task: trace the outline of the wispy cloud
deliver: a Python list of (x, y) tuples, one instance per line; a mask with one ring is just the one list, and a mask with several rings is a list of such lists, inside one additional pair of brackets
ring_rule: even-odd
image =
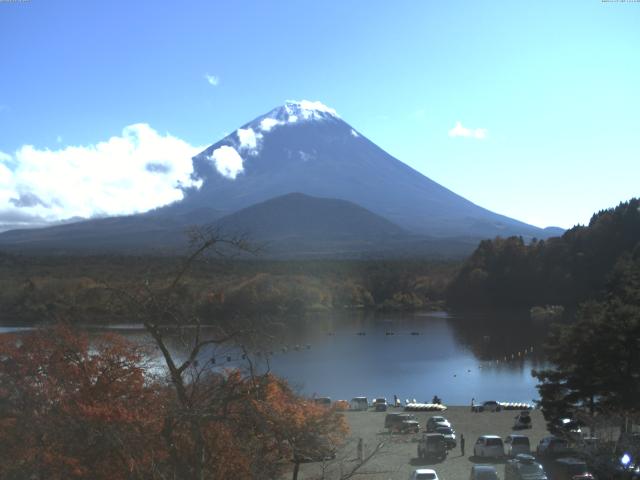
[(455, 126), (449, 130), (448, 135), (451, 137), (461, 137), (474, 138), (480, 140), (486, 139), (487, 134), (487, 129), (483, 128), (479, 128), (471, 129), (463, 126), (461, 122), (457, 121)]
[(219, 85), (220, 81), (220, 79), (218, 76), (209, 74), (208, 73), (204, 76), (206, 80), (210, 85), (215, 87)]
[(75, 217), (89, 218), (93, 216), (130, 214), (149, 210), (183, 198), (183, 187), (198, 187), (202, 181), (192, 179), (193, 167), (191, 158), (203, 149), (168, 134), (162, 135), (147, 124), (134, 124), (124, 128), (121, 134), (95, 144), (80, 146), (67, 146), (52, 150), (48, 148), (40, 149), (30, 145), (24, 145), (11, 155), (0, 151), (0, 230), (3, 224), (15, 223), (15, 218), (54, 221)]

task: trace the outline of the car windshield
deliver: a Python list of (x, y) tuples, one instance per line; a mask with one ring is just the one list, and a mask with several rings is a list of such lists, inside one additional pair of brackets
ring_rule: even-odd
[(512, 444), (515, 445), (529, 445), (529, 439), (525, 437), (515, 437), (513, 438), (512, 439)]
[(486, 445), (489, 446), (502, 446), (502, 440), (499, 438), (487, 438), (486, 441)]
[(497, 480), (498, 478), (496, 472), (492, 470), (477, 470), (475, 475), (474, 478), (476, 480)]
[(415, 480), (432, 480), (436, 479), (436, 475), (433, 473), (418, 473), (415, 478), (417, 479)]
[(538, 474), (543, 473), (543, 469), (541, 465), (537, 463), (533, 462), (529, 463), (521, 463), (519, 467), (519, 470), (521, 474), (528, 475)]
[(431, 421), (435, 423), (445, 423), (446, 421), (447, 420), (443, 417), (432, 417)]
[(439, 433), (441, 433), (447, 435), (453, 434), (453, 432), (451, 428), (447, 427), (439, 427), (435, 430)]

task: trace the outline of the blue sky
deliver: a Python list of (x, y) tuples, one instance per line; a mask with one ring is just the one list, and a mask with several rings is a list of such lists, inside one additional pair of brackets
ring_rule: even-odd
[[(176, 199), (175, 181), (188, 182), (188, 155), (288, 99), (318, 100), (336, 109), (343, 119), (391, 154), (441, 184), (484, 207), (539, 226), (556, 225), (564, 227), (587, 222), (593, 212), (640, 195), (640, 3), (587, 0), (518, 2), (463, 1), (248, 1), (208, 2), (32, 0), (0, 3), (0, 223), (33, 222), (77, 215), (138, 211)], [(133, 167), (136, 161), (160, 154), (173, 157), (177, 174), (160, 182)], [(114, 152), (133, 152), (132, 158), (114, 159)], [(32, 208), (32, 217), (20, 216), (19, 206)], [(455, 131), (469, 135), (450, 136), (458, 121), (463, 126)], [(109, 202), (115, 194), (121, 202)]]

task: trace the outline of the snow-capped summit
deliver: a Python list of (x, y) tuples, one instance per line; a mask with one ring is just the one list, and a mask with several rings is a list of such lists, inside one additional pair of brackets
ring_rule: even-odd
[(334, 120), (340, 118), (335, 109), (329, 107), (318, 101), (300, 100), (287, 100), (285, 104), (274, 109), (259, 119), (259, 129), (266, 132), (277, 126), (315, 120)]

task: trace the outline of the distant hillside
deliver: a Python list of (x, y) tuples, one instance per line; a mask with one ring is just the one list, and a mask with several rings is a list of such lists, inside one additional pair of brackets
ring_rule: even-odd
[(157, 215), (157, 211), (136, 215), (95, 219), (43, 228), (12, 230), (0, 234), (0, 249), (15, 252), (78, 253), (110, 251), (124, 253), (132, 251), (150, 253), (172, 252), (184, 248), (187, 238), (185, 232), (194, 225), (205, 222), (212, 223), (220, 217), (220, 213), (213, 209), (201, 208), (193, 211), (179, 212), (169, 218)]
[(188, 246), (187, 230), (198, 225), (219, 227), (221, 234), (245, 236), (252, 245), (261, 247), (259, 256), (266, 258), (455, 258), (460, 259), (470, 254), (477, 244), (477, 240), (466, 238), (434, 238), (410, 233), (386, 219), (349, 201), (314, 197), (298, 193), (292, 193), (256, 204), (221, 218), (217, 210), (202, 208), (184, 211), (175, 210), (168, 218), (161, 209), (141, 215), (98, 219), (32, 230), (16, 230), (0, 233), (0, 251), (61, 254), (91, 254), (103, 252), (133, 254), (181, 254)]
[(588, 226), (576, 226), (560, 237), (537, 241), (528, 245), (519, 237), (483, 241), (464, 265), (448, 289), (448, 300), (450, 304), (460, 306), (489, 306), (528, 307), (533, 305), (558, 304), (573, 306), (584, 300), (600, 295), (611, 272), (617, 264), (626, 263), (629, 255), (640, 255), (640, 199), (633, 199), (614, 208), (602, 211), (593, 216)]
[(365, 242), (405, 235), (406, 231), (389, 221), (351, 202), (343, 200), (312, 197), (299, 193), (290, 193), (246, 208), (225, 217), (217, 222), (225, 231), (240, 231), (249, 233), (251, 237), (273, 240), (284, 239), (295, 237), (304, 239), (365, 241)]

